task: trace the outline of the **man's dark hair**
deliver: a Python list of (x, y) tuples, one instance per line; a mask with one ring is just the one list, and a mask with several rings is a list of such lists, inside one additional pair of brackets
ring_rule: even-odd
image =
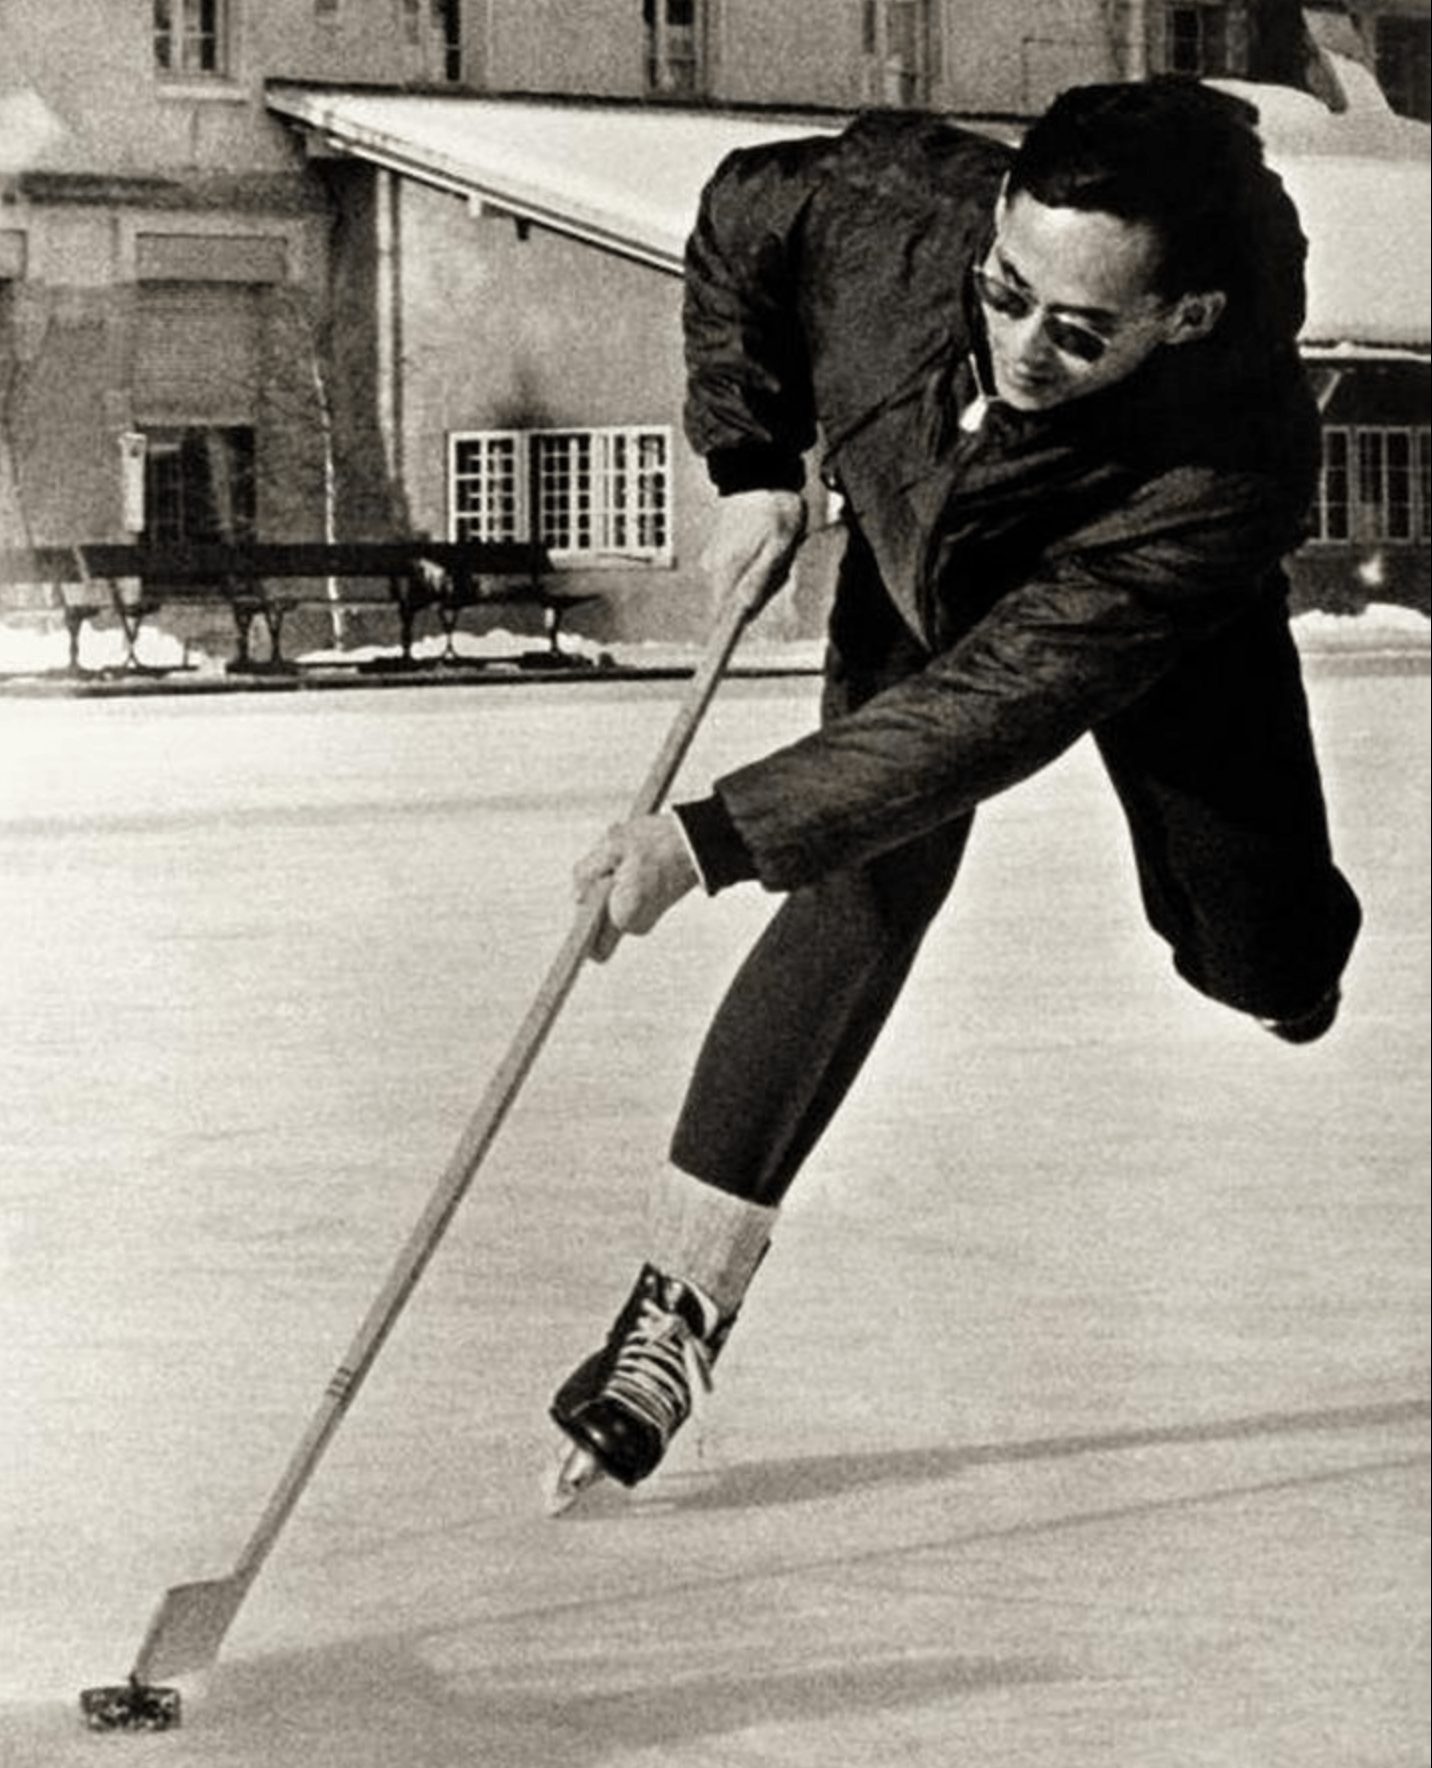
[(1307, 250), (1296, 211), (1277, 176), (1265, 165), (1256, 108), (1238, 98), (1185, 80), (1158, 80), (1140, 84), (1095, 85), (1071, 89), (1060, 95), (1023, 138), (1010, 171), (1008, 195), (1025, 192), (1044, 205), (1103, 212), (1150, 228), (1161, 246), (1154, 287), (1165, 300), (1187, 293), (1220, 288), (1228, 295), (1231, 321), (1272, 338), (1294, 338), (1305, 320), (1304, 264)]

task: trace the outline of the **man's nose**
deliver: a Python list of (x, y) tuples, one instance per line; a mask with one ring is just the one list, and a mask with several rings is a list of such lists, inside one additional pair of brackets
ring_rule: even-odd
[(1027, 369), (1039, 369), (1048, 365), (1052, 349), (1045, 328), (1042, 314), (1035, 310), (1016, 323), (1011, 341), (1013, 345), (1013, 358), (1020, 367)]

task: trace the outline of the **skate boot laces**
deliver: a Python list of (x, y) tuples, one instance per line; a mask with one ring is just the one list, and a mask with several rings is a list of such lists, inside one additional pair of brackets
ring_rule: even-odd
[(642, 1297), (636, 1318), (622, 1341), (606, 1384), (606, 1392), (655, 1429), (665, 1444), (712, 1387), (712, 1350), (680, 1314), (662, 1305), (659, 1298), (650, 1294)]

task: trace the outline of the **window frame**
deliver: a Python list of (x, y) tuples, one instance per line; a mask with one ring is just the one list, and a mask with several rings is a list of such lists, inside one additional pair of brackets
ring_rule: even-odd
[(1310, 544), (1323, 547), (1373, 545), (1401, 548), (1428, 545), (1432, 540), (1432, 426), (1407, 424), (1335, 424), (1323, 426), (1321, 457)]
[[(674, 430), (669, 424), (631, 424), (450, 431), (447, 438), (448, 538), (527, 544), (536, 539), (557, 569), (670, 566), (674, 559)], [(466, 448), (504, 462), (496, 482), (485, 468), (467, 466), (462, 456)], [(654, 526), (658, 538), (642, 541), (640, 531)], [(655, 447), (660, 459), (643, 460), (644, 452)], [(563, 537), (577, 535), (581, 544), (563, 543)]]
[[(140, 545), (168, 545), (199, 544), (219, 540), (239, 544), (255, 539), (258, 517), (257, 429), (251, 424), (185, 423), (155, 423), (136, 426), (144, 439), (144, 525), (139, 537)], [(231, 490), (239, 494), (234, 500), (232, 532), (228, 535), (189, 531), (193, 524), (197, 486), (187, 486), (183, 478), (186, 447), (207, 436), (223, 437)], [(172, 532), (159, 532), (167, 516), (163, 506), (170, 500), (161, 481), (165, 463), (172, 461), (176, 467), (175, 490), (179, 519)]]
[[(234, 0), (152, 0), (150, 33), (155, 77), (166, 86), (189, 84), (211, 85), (233, 80)], [(195, 42), (212, 42), (212, 65), (191, 61), (187, 46)], [(192, 31), (188, 22), (191, 9), (200, 15), (199, 27)], [(212, 29), (204, 29), (202, 14), (207, 7), (212, 13)], [(160, 40), (168, 42), (170, 60), (160, 60)], [(168, 13), (168, 22), (161, 25), (161, 12)]]
[[(1165, 73), (1194, 78), (1230, 78), (1229, 8), (1225, 0), (1178, 0), (1177, 4), (1166, 4), (1163, 8), (1163, 69)], [(1177, 52), (1179, 20), (1196, 22), (1196, 41), (1193, 65), (1183, 65)], [(1214, 49), (1218, 51), (1215, 66)]]
[[(643, 0), (643, 68), (644, 90), (648, 96), (678, 99), (705, 97), (708, 83), (708, 0), (684, 0), (691, 7), (691, 26), (675, 25), (668, 14), (677, 0)], [(689, 69), (688, 81), (673, 75), (676, 69)]]
[[(866, 66), (867, 97), (875, 103), (918, 106), (929, 102), (937, 75), (935, 0), (864, 0), (861, 26), (862, 48)], [(900, 52), (908, 46), (912, 64), (906, 65)], [(892, 75), (899, 83), (898, 93), (889, 91)]]

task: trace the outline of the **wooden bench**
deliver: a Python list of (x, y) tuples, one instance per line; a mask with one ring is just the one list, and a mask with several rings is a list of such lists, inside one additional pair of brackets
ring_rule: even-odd
[[(458, 661), (453, 641), (464, 610), (509, 604), (541, 610), (548, 657), (559, 666), (579, 661), (560, 646), (563, 615), (596, 597), (553, 593), (543, 581), (549, 562), (543, 550), (524, 544), (409, 540), (370, 542), (275, 542), (144, 545), (101, 542), (0, 551), (0, 606), (6, 584), (40, 586), (43, 607), (62, 613), (69, 637), (69, 671), (81, 674), (80, 639), (86, 622), (108, 611), (120, 621), (125, 641), (124, 671), (143, 671), (135, 652), (144, 621), (166, 605), (226, 605), (236, 628), (236, 652), (226, 667), (235, 673), (294, 669), (282, 650), (283, 625), (290, 612), (303, 606), (345, 611), (389, 607), (397, 611), (400, 653), (382, 666), (411, 669), (416, 623), (423, 611), (434, 610), (445, 638), (444, 661)], [(268, 638), (268, 656), (255, 657), (253, 643), (255, 622), (261, 622)], [(379, 584), (375, 593), (364, 588), (365, 581)]]

